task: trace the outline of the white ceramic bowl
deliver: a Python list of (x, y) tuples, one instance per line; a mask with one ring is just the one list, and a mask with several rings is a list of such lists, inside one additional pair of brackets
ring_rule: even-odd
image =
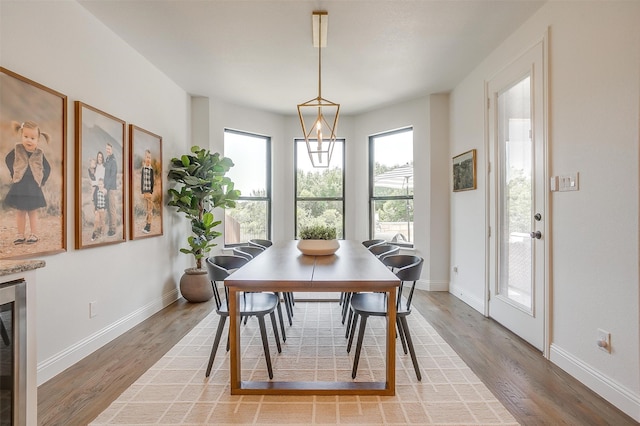
[(332, 255), (339, 249), (339, 244), (337, 240), (315, 240), (310, 239), (306, 240), (299, 240), (297, 246), (297, 247), (303, 254), (313, 256), (317, 256)]

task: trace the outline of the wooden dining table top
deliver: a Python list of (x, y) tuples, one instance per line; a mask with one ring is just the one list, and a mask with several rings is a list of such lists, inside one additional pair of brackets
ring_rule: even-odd
[(275, 243), (226, 279), (224, 284), (240, 289), (257, 290), (256, 285), (260, 284), (272, 291), (288, 291), (294, 289), (298, 291), (356, 291), (361, 288), (373, 291), (387, 289), (392, 286), (397, 287), (400, 283), (396, 276), (359, 242), (348, 240), (339, 240), (340, 247), (333, 255), (315, 256), (304, 255), (297, 248), (297, 240)]

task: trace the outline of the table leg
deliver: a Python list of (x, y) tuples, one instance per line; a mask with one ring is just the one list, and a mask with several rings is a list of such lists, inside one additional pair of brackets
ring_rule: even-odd
[(387, 364), (386, 379), (386, 383), (387, 389), (391, 390), (391, 395), (395, 395), (395, 354), (396, 356), (395, 347), (396, 340), (395, 335), (396, 313), (396, 288), (394, 287), (389, 290), (387, 300), (387, 311), (388, 315), (386, 316), (387, 324), (387, 349), (386, 360)]
[(239, 300), (239, 292), (233, 287), (229, 287), (228, 300), (227, 300), (229, 312), (229, 333), (230, 355), (230, 380), (231, 394), (238, 394), (238, 390), (240, 390), (241, 384), (240, 327), (241, 320), (239, 310), (238, 312)]

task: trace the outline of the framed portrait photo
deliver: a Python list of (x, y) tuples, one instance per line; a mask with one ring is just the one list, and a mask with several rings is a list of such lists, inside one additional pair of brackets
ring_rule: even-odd
[(89, 105), (76, 100), (75, 104), (76, 146), (76, 177), (75, 182), (76, 218), (76, 248), (79, 249), (117, 243), (125, 241), (126, 224), (124, 211), (125, 189), (125, 176), (124, 172), (126, 135), (126, 125), (124, 121)]
[(141, 238), (158, 236), (163, 234), (163, 218), (162, 213), (163, 209), (162, 164), (162, 137), (137, 126), (129, 124), (129, 145), (130, 149), (129, 162), (129, 194), (130, 198), (129, 207), (130, 215), (129, 219), (130, 229), (130, 237), (133, 240)]
[(66, 122), (67, 100), (66, 96), (0, 66), (0, 176), (0, 259), (23, 258), (66, 251), (66, 217), (65, 213), (66, 199)]
[(453, 158), (453, 191), (456, 192), (476, 189), (477, 185), (476, 178), (476, 150), (472, 149)]

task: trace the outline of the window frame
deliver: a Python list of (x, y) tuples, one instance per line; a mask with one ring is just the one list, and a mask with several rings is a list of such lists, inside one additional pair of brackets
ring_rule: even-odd
[[(374, 206), (376, 201), (391, 201), (410, 200), (414, 203), (414, 192), (410, 195), (382, 196), (374, 196), (374, 189), (375, 158), (374, 142), (376, 138), (385, 137), (410, 131), (413, 133), (414, 129), (412, 125), (397, 129), (369, 135), (369, 193), (369, 239), (373, 239), (375, 235), (375, 210)], [(390, 242), (388, 244), (396, 245), (402, 248), (406, 248), (411, 249), (415, 247), (415, 241), (410, 241), (406, 243)], [(412, 150), (411, 156), (414, 165), (415, 161)], [(415, 144), (412, 136), (412, 149)], [(415, 238), (415, 227), (414, 234), (413, 238)]]
[[(304, 138), (294, 138), (294, 205), (293, 238), (297, 239), (298, 220), (297, 213), (297, 205), (299, 201), (342, 201), (342, 238), (337, 239), (344, 239), (346, 235), (345, 222), (345, 207), (346, 182), (345, 163), (346, 139), (342, 138), (336, 138), (336, 144), (340, 142), (342, 153), (342, 193), (341, 197), (313, 197), (315, 198), (298, 197), (298, 181), (297, 177), (298, 165), (298, 147), (300, 142), (306, 149), (306, 143)], [(334, 150), (337, 148), (334, 145)]]
[[(271, 138), (270, 136), (229, 128), (224, 128), (224, 136), (228, 133), (256, 138), (262, 138), (265, 142), (266, 171), (265, 182), (266, 197), (253, 197), (241, 195), (238, 199), (238, 201), (266, 201), (266, 207), (267, 218), (266, 229), (266, 239), (270, 240), (272, 233), (272, 167), (271, 144)], [(224, 247), (233, 247), (245, 245), (249, 242), (227, 243), (225, 234), (224, 239)]]

